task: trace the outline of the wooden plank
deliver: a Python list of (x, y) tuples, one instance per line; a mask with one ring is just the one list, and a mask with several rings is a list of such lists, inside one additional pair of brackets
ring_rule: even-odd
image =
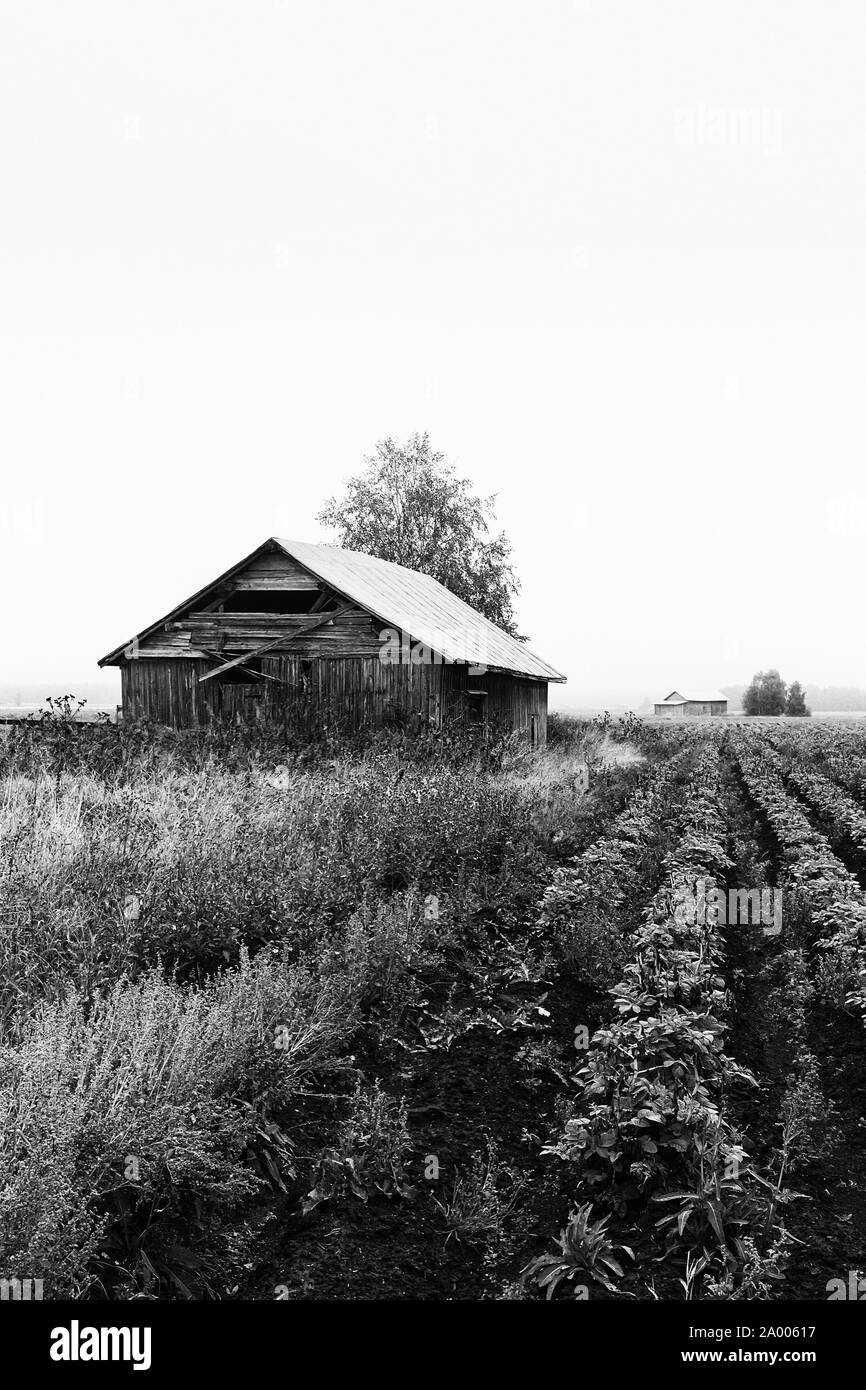
[(181, 624), (175, 631), (164, 630), (160, 632), (156, 632), (139, 644), (139, 651), (144, 653), (154, 649), (175, 649), (179, 651), (185, 650), (189, 644), (189, 628), (187, 624)]
[[(288, 682), (283, 681), (277, 676), (264, 671), (255, 671), (243, 665), (239, 667), (241, 671), (254, 677), (255, 681), (263, 680), (274, 682), (278, 684), (288, 684)], [(218, 652), (206, 650), (206, 654), (210, 659), (220, 661), (223, 659), (222, 654)]]
[[(203, 652), (219, 652), (223, 660), (247, 656), (254, 647), (273, 640), (278, 644), (270, 650), (302, 655), (309, 659), (317, 656), (340, 657), (374, 657), (380, 653), (380, 646), (372, 636), (362, 632), (344, 631), (328, 626), (308, 635), (285, 633), (278, 636), (265, 630), (251, 631), (239, 635), (217, 634), (202, 631), (196, 634), (194, 649)], [(188, 650), (172, 653), (178, 657), (189, 654)]]
[(159, 645), (153, 646), (149, 645), (140, 649), (140, 655), (122, 663), (121, 668), (128, 665), (134, 665), (148, 661), (172, 660), (173, 661), (191, 658), (200, 660), (207, 659), (207, 654), (203, 648), (181, 647), (175, 647)]
[(263, 654), (291, 640), (291, 636), (305, 634), (327, 624), (343, 613), (349, 611), (348, 604), (345, 609), (341, 609), (324, 615), (296, 634), (287, 633), (283, 632), (277, 637), (246, 652), (242, 655), (206, 673), (199, 677), (200, 684), (242, 663), (250, 658)]
[(323, 586), (310, 611), (315, 612), (319, 611), (326, 603), (339, 598), (329, 587)]
[(315, 591), (319, 590), (319, 581), (311, 577), (307, 578), (298, 576), (275, 574), (244, 575), (238, 578), (234, 586), (236, 592)]
[[(192, 614), (185, 620), (171, 625), (173, 631), (192, 632), (193, 637), (201, 630), (236, 634), (245, 630), (263, 631), (267, 636), (281, 629), (291, 630), (296, 628), (302, 630), (310, 621), (312, 617), (335, 617), (340, 610), (329, 612), (294, 614), (266, 613), (251, 612)], [(358, 628), (372, 627), (369, 615), (357, 610), (343, 610), (340, 622), (341, 627)]]

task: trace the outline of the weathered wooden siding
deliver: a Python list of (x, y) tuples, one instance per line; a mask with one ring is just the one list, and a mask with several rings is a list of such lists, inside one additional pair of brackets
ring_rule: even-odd
[(297, 615), (240, 613), (222, 614), (192, 614), (185, 629), (190, 648), (223, 651), (229, 654), (245, 652), (259, 644), (266, 643), (284, 634), (286, 639), (272, 650), (291, 650), (292, 654), (307, 656), (378, 656), (382, 646), (378, 625), (365, 613), (357, 610), (338, 614), (308, 633), (303, 630), (312, 623), (324, 621), (319, 615), (306, 613)]
[[(208, 652), (225, 653), (230, 657), (285, 635), (285, 640), (272, 649), (308, 656), (344, 655), (349, 656), (378, 656), (383, 644), (381, 622), (357, 608), (327, 618), (326, 614), (307, 613), (295, 614), (243, 612), (199, 612), (166, 626), (143, 641), (138, 648), (141, 657), (207, 659)], [(308, 634), (303, 631), (312, 624), (317, 624)]]
[[(294, 690), (304, 706), (324, 722), (352, 727), (365, 726), (378, 727), (403, 721), (417, 730), (427, 721), (439, 695), (442, 668), (429, 665), (390, 665), (380, 661), (378, 647), (374, 656), (305, 658), (299, 655), (263, 658), (263, 671), (276, 676)], [(276, 702), (281, 699), (278, 686), (272, 697)]]
[(481, 676), (470, 676), (468, 688), (486, 691), (484, 705), (487, 724), (531, 736), (534, 742), (542, 745), (546, 743), (547, 733), (547, 684), (505, 674), (489, 672)]
[(685, 701), (676, 705), (668, 705), (663, 702), (656, 703), (654, 707), (654, 714), (674, 718), (708, 715), (719, 716), (727, 716), (727, 701), (702, 702), (694, 701)]
[[(499, 674), (469, 675), (467, 666), (442, 664), (383, 664), (377, 643), (375, 655), (322, 655), (314, 651), (293, 650), (292, 654), (270, 653), (261, 658), (262, 681), (222, 683), (218, 677), (201, 684), (199, 677), (213, 667), (213, 658), (156, 658), (148, 654), (122, 663), (122, 705), (126, 718), (146, 718), (175, 727), (201, 726), (215, 719), (251, 722), (268, 718), (290, 717), (341, 728), (380, 727), (400, 723), (414, 730), (472, 718), (473, 708), (479, 710), (482, 722), (526, 734), (542, 745), (547, 740), (547, 684)], [(469, 691), (486, 690), (481, 699), (468, 695)]]
[[(489, 726), (534, 736), (536, 743), (545, 744), (547, 735), (547, 684), (503, 673), (489, 672), (478, 673), (463, 664), (443, 667), (443, 706), (447, 717), (453, 718), (462, 714), (471, 719), (473, 708), (477, 710), (483, 722)], [(470, 692), (485, 692), (475, 696)]]
[(125, 662), (122, 667), (122, 702), (124, 716), (132, 719), (145, 718), (175, 727), (186, 727), (205, 722), (215, 713), (208, 703), (207, 687), (198, 685), (198, 677), (206, 671), (211, 663), (207, 661), (153, 659), (149, 657)]
[(271, 655), (262, 658), (263, 682), (221, 684), (217, 678), (200, 684), (199, 677), (212, 667), (212, 660), (167, 660), (142, 657), (122, 665), (122, 703), (126, 718), (145, 718), (177, 727), (196, 726), (217, 718), (256, 720), (285, 714), (314, 717), (317, 721), (330, 724), (377, 727), (403, 721), (418, 729), (429, 719), (436, 723), (440, 707), (441, 667), (429, 665), (385, 665), (376, 657), (309, 658), (297, 653), (291, 656)]
[(319, 581), (293, 559), (281, 551), (270, 551), (259, 556), (248, 565), (241, 574), (234, 577), (231, 586), (234, 591), (291, 589), (296, 590), (317, 590), (320, 586)]

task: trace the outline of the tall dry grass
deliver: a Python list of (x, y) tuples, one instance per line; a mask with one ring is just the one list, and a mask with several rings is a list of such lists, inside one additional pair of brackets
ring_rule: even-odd
[[(59, 761), (40, 752), (29, 769), (19, 754), (0, 784), (0, 1276), (44, 1278), (48, 1296), (81, 1295), (112, 1262), (134, 1280), (138, 1261), (152, 1266), (145, 1237), (159, 1227), (161, 1246), (176, 1244), (210, 1211), (222, 1220), (249, 1201), (259, 1183), (248, 1156), (266, 1117), (289, 1105), (308, 1078), (345, 1064), (371, 1011), (395, 1023), (429, 979), (447, 974), (453, 953), (466, 950), (480, 913), (503, 927), (532, 911), (556, 854), (555, 827), (575, 801), (574, 755), (499, 755), (492, 764), (478, 758), (411, 761), (393, 750), (275, 766), (272, 757), (247, 758), (242, 766), (210, 756), (195, 768), (161, 745), (117, 766), (72, 759), (61, 728)], [(442, 906), (432, 918), (424, 905), (432, 897)]]

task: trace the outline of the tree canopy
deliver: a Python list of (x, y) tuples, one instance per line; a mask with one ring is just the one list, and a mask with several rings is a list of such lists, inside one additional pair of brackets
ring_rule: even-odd
[(788, 716), (808, 716), (810, 712), (805, 703), (805, 693), (800, 682), (795, 680), (788, 689), (785, 712)]
[(428, 574), (511, 635), (516, 635), (512, 601), (520, 586), (510, 562), (511, 545), (503, 531), (494, 531), (494, 495), (484, 498), (475, 495), (468, 480), (458, 478), (451, 463), (432, 447), (427, 433), (413, 434), (403, 445), (388, 437), (377, 443), (375, 455), (365, 458), (365, 470), (348, 480), (342, 498), (330, 497), (316, 519), (338, 534), (339, 544)]
[(804, 691), (799, 681), (793, 681), (789, 689), (776, 669), (765, 671), (758, 671), (743, 695), (743, 707), (746, 715), (788, 715), (805, 716), (810, 713), (805, 704)]

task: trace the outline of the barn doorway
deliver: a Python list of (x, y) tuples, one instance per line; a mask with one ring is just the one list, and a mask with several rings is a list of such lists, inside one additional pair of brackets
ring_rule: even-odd
[(487, 714), (486, 710), (487, 692), (483, 690), (474, 689), (466, 691), (467, 707), (467, 718), (470, 728), (480, 728), (485, 726), (487, 722)]

